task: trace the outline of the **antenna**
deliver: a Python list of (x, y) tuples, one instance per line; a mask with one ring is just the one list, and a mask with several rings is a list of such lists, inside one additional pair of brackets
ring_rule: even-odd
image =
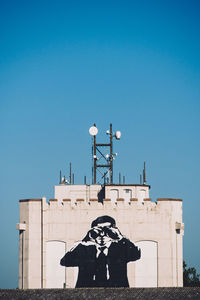
[(143, 183), (145, 186), (146, 182), (146, 163), (144, 162), (143, 176)]
[(92, 136), (96, 136), (98, 132), (98, 130), (96, 126), (96, 124), (93, 125), (95, 126), (90, 127), (89, 132), (90, 135)]
[(60, 180), (59, 184), (63, 183), (62, 182), (62, 178), (61, 169), (60, 172)]
[[(113, 160), (114, 160), (117, 153), (113, 153), (113, 137), (115, 137), (118, 141), (121, 137), (121, 132), (117, 130), (114, 134), (112, 128), (112, 124), (110, 124), (110, 130), (107, 130), (106, 133), (109, 137), (109, 143), (96, 143), (96, 136), (98, 132), (98, 128), (97, 130), (96, 125), (95, 123), (94, 126), (90, 127), (89, 132), (93, 139), (92, 154), (92, 184), (96, 184), (97, 182), (97, 172), (98, 170), (101, 175), (101, 181), (104, 177), (104, 183), (107, 176), (107, 183), (113, 184)], [(109, 154), (104, 155), (103, 151), (105, 147), (109, 147)], [(104, 163), (100, 164), (97, 163), (100, 159), (104, 159)], [(102, 172), (101, 168), (107, 169), (106, 172)], [(100, 158), (97, 157), (97, 151), (99, 155), (100, 153)]]
[(69, 179), (69, 184), (71, 184), (71, 176), (72, 172), (71, 174), (72, 169), (72, 165), (70, 161), (70, 166)]
[(115, 136), (118, 141), (121, 137), (121, 132), (120, 131), (116, 131)]
[(96, 136), (98, 132), (98, 130), (96, 126), (96, 124), (93, 124), (95, 125), (89, 128), (89, 133), (92, 137), (93, 138), (93, 142), (94, 146), (92, 144), (92, 184), (96, 184), (96, 172), (93, 171), (96, 169)]
[(119, 183), (121, 186), (121, 173), (119, 171)]
[(113, 139), (112, 130), (112, 124), (110, 124), (110, 182), (112, 185), (113, 181), (113, 158), (112, 154), (113, 148), (112, 137)]

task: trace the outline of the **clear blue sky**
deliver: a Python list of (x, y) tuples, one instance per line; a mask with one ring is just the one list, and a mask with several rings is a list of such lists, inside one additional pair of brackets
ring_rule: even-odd
[(66, 1), (37, 0), (23, 1), (1, 0), (0, 5), (0, 128), (1, 144), (0, 151), (1, 213), (0, 288), (16, 288), (18, 284), (18, 233), (14, 227), (19, 220), (19, 199), (30, 198), (53, 197), (53, 186), (58, 183), (60, 169), (66, 172), (71, 160), (77, 183), (83, 183), (84, 175), (90, 176), (90, 149), (91, 141), (87, 130), (95, 121), (99, 130), (98, 139), (105, 141), (105, 132), (111, 121), (115, 130), (122, 130), (122, 139), (113, 146), (118, 154), (115, 164), (115, 178), (119, 169), (129, 183), (138, 183), (144, 160), (147, 164), (147, 183), (151, 185), (151, 196), (154, 200), (159, 197), (182, 198), (185, 228), (184, 245), (184, 258), (187, 264), (196, 267), (200, 272), (200, 243), (199, 234), (200, 220), (199, 216), (200, 206), (199, 188), (200, 110), (200, 2), (195, 0), (151, 1)]

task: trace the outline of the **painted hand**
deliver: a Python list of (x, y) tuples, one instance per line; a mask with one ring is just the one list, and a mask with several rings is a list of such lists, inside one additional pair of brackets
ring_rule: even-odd
[(123, 236), (117, 227), (113, 227), (109, 228), (109, 233), (108, 233), (110, 237), (114, 240), (119, 240), (123, 238)]

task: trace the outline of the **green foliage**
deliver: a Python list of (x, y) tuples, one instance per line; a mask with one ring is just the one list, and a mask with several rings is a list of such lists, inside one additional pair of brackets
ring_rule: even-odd
[(190, 268), (187, 268), (187, 265), (184, 260), (183, 263), (183, 286), (186, 287), (195, 287), (200, 286), (200, 274), (197, 274), (197, 272), (195, 268), (194, 267)]

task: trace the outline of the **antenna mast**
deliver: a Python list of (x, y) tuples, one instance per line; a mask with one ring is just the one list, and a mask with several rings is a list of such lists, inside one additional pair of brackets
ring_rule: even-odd
[[(120, 131), (116, 131), (116, 132), (113, 136), (112, 124), (110, 124), (110, 130), (107, 130), (107, 135), (109, 135), (109, 143), (97, 143), (96, 140), (96, 136), (98, 132), (98, 129), (96, 128), (96, 124), (89, 129), (90, 136), (91, 134), (93, 137), (92, 156), (93, 154), (92, 161), (93, 162), (92, 169), (92, 173), (93, 177), (92, 178), (92, 182), (93, 184), (97, 184), (97, 170), (101, 174), (102, 178), (101, 176), (100, 182), (103, 178), (105, 184), (106, 180), (105, 181), (107, 175), (108, 184), (113, 184), (113, 160), (114, 160), (117, 153), (113, 153), (113, 137), (114, 137), (118, 140), (119, 140), (121, 136), (121, 132)], [(104, 154), (102, 150), (106, 148), (109, 148), (109, 154)], [(100, 164), (96, 163), (101, 159), (105, 160), (104, 161), (104, 163)], [(106, 172), (102, 172), (101, 168), (106, 168)], [(98, 160), (97, 156), (97, 153), (100, 154), (100, 158)]]

